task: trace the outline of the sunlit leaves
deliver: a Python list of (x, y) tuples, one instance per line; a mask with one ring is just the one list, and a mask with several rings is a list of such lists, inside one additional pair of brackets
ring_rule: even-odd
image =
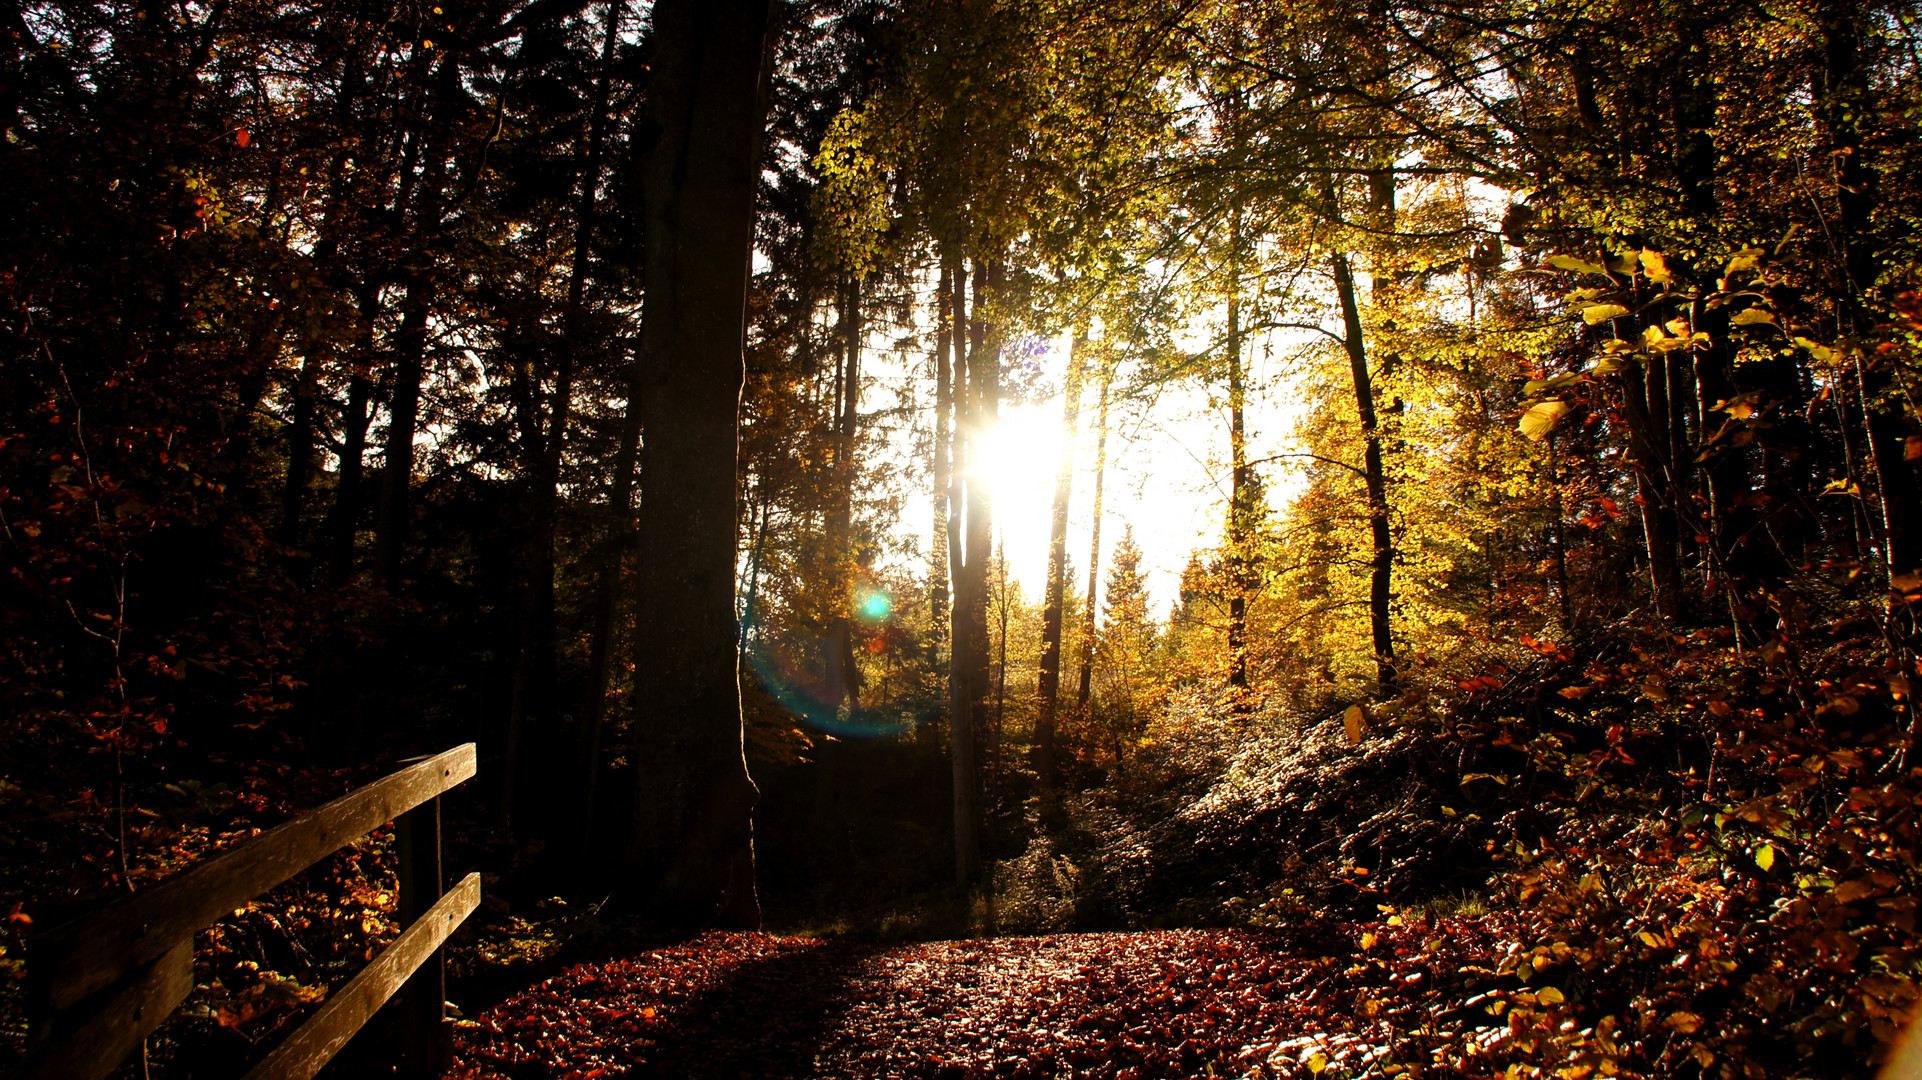
[(1523, 435), (1533, 441), (1540, 441), (1553, 431), (1559, 421), (1570, 411), (1571, 407), (1567, 402), (1559, 400), (1538, 402), (1524, 412), (1519, 424), (1519, 429)]

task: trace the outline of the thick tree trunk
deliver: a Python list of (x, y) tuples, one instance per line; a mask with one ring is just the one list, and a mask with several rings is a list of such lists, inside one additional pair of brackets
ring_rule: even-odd
[(1067, 562), (1067, 532), (1080, 407), (1086, 362), (1087, 328), (1079, 326), (1073, 339), (1065, 382), (1061, 440), (1051, 508), (1048, 566), (1044, 603), (1042, 652), (1038, 682), (1038, 712), (1035, 730), (1037, 783), (1044, 797), (1052, 792), (1056, 773), (1056, 733), (1062, 653)]
[(736, 473), (739, 399), (744, 383), (745, 302), (765, 115), (771, 0), (658, 0), (653, 9), (653, 56), (645, 108), (642, 198), (645, 236), (641, 405), (644, 430), (635, 659), (637, 802), (627, 875), (632, 896), (649, 922), (674, 926), (758, 927), (751, 815), (758, 793), (746, 770), (737, 668), (734, 582), (738, 520)]
[(1090, 702), (1092, 686), (1092, 665), (1096, 641), (1096, 620), (1101, 554), (1101, 536), (1109, 428), (1109, 412), (1113, 372), (1112, 364), (1104, 364), (1097, 408), (1097, 441), (1094, 485), (1091, 511), (1092, 519), (1089, 562), (1078, 672), (1077, 707), (1085, 711)]
[(1394, 553), (1390, 526), (1389, 507), (1382, 441), (1352, 271), (1344, 251), (1335, 251), (1332, 257), (1333, 271), (1344, 322), (1344, 342), (1350, 362), (1354, 394), (1364, 440), (1364, 475), (1369, 512), (1371, 545), (1369, 606), (1372, 644), (1376, 655), (1379, 689), (1384, 693), (1392, 691), (1396, 681), (1391, 621), (1391, 577)]

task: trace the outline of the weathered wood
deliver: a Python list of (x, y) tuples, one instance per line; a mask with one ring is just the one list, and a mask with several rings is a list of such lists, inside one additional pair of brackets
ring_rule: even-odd
[[(403, 1075), (422, 1078), (441, 1076), (452, 1064), (452, 1029), (445, 1017), (445, 950), (437, 950), (423, 963), (401, 991), (397, 1004), (403, 1016)], [(440, 801), (434, 798), (406, 814), (396, 823), (399, 854), (400, 921), (409, 926), (440, 898), (444, 890), (440, 837)]]
[(49, 1018), (44, 1030), (35, 1032), (36, 1043), (17, 1074), (20, 1080), (98, 1080), (109, 1075), (193, 990), (192, 937), (177, 939), (160, 957), (133, 973), (117, 987), (106, 991), (92, 1009), (81, 1008)]
[(303, 1026), (249, 1072), (244, 1080), (310, 1080), (441, 945), (453, 931), (477, 908), (480, 897), (480, 875), (471, 872), (373, 961), (328, 1000)]
[(31, 944), (30, 963), (48, 973), (46, 1005), (55, 1013), (118, 981), (200, 929), (356, 839), (476, 774), (476, 748), (470, 742), (391, 775), (238, 845), (208, 861), (117, 902), (97, 914), (51, 931)]

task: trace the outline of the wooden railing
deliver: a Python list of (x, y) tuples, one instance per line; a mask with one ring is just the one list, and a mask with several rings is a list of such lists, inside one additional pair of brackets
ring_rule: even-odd
[(248, 1073), (247, 1080), (308, 1080), (405, 984), (406, 1061), (415, 1075), (438, 1075), (451, 1056), (451, 1031), (444, 1015), (444, 968), (440, 946), (480, 903), (480, 875), (472, 873), (443, 894), (439, 795), (476, 774), (476, 749), (471, 742), (423, 760), (224, 851), (211, 859), (29, 942), (28, 965), (34, 1022), (20, 1080), (96, 1080), (110, 1074), (193, 990), (193, 934), (390, 820), (398, 823), (402, 933), (397, 940), (322, 1005), (300, 1028)]

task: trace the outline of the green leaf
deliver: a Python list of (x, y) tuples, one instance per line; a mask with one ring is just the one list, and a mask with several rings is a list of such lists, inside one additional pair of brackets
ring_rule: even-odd
[(1571, 255), (1556, 255), (1548, 258), (1548, 265), (1558, 269), (1583, 273), (1599, 274), (1604, 272), (1604, 267), (1599, 264), (1589, 262)]
[(1571, 406), (1566, 402), (1556, 400), (1537, 403), (1526, 411), (1520, 419), (1519, 428), (1523, 435), (1533, 441), (1540, 441), (1552, 431), (1563, 415), (1570, 411)]
[(1629, 309), (1621, 305), (1615, 304), (1597, 304), (1583, 309), (1581, 313), (1585, 322), (1590, 325), (1595, 325), (1607, 320), (1629, 314)]

